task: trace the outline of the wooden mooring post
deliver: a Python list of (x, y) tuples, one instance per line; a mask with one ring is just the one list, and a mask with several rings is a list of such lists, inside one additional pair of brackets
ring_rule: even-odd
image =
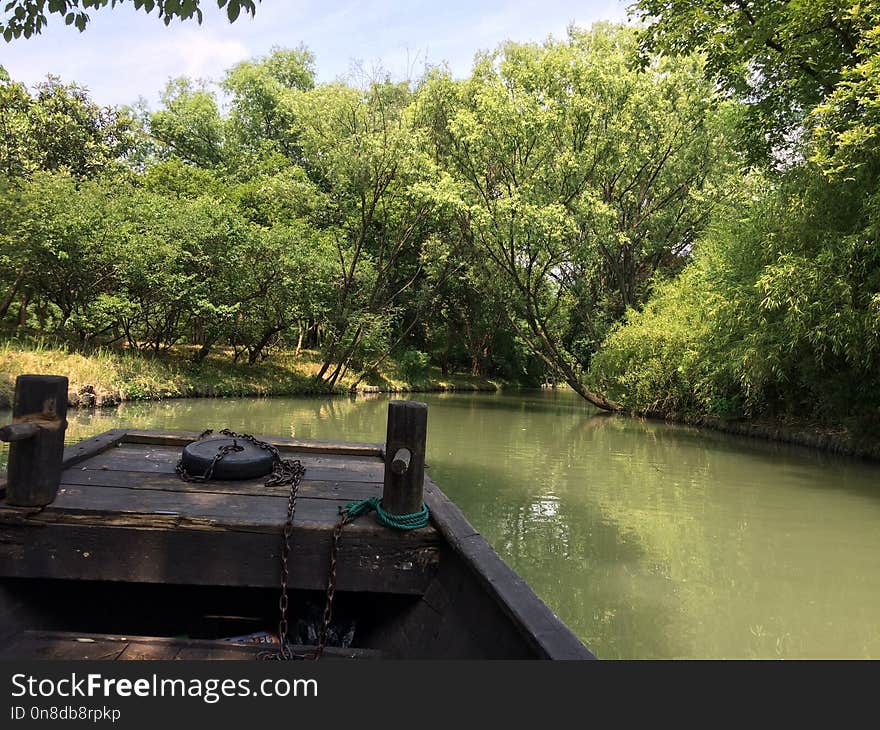
[(417, 513), (422, 509), (427, 421), (427, 404), (413, 401), (390, 401), (388, 409), (387, 434), (385, 448), (385, 463), (382, 508), (390, 514), (401, 515)]
[(13, 423), (0, 428), (0, 440), (10, 443), (7, 477), (6, 504), (20, 506), (44, 506), (54, 502), (60, 483), (66, 426), (68, 379), (63, 376), (39, 375), (19, 375), (16, 381), (13, 409)]

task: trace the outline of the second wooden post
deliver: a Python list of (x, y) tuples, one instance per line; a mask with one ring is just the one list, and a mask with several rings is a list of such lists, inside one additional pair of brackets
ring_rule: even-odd
[(401, 515), (416, 513), (422, 509), (427, 421), (427, 404), (413, 401), (390, 401), (388, 410), (387, 433), (385, 448), (385, 464), (382, 508), (390, 514)]

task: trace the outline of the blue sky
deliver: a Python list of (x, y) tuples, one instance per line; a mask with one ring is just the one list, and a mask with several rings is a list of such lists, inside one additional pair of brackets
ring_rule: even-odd
[(350, 73), (358, 63), (368, 71), (381, 67), (397, 78), (407, 78), (428, 63), (447, 62), (456, 76), (466, 75), (476, 51), (493, 48), (506, 38), (519, 41), (541, 40), (552, 34), (561, 38), (570, 22), (588, 26), (598, 20), (625, 20), (627, 0), (592, 0), (586, 3), (561, 0), (429, 0), (368, 0), (361, 2), (298, 0), (262, 0), (255, 18), (243, 17), (230, 25), (213, 0), (202, 0), (205, 18), (201, 27), (193, 21), (165, 26), (155, 16), (136, 12), (130, 5), (90, 13), (92, 19), (84, 34), (64, 25), (60, 16), (50, 16), (50, 25), (41, 36), (0, 44), (0, 62), (14, 79), (31, 85), (51, 73), (87, 86), (98, 104), (127, 104), (142, 96), (154, 107), (159, 93), (169, 78), (180, 76), (219, 80), (223, 70), (244, 59), (265, 54), (274, 46), (295, 46), (303, 42), (316, 56), (319, 81), (330, 81)]

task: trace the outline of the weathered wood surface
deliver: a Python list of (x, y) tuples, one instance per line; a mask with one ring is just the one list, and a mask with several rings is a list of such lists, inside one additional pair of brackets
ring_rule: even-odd
[(67, 425), (66, 419), (68, 378), (62, 376), (42, 375), (20, 375), (16, 380), (13, 408), (13, 424), (3, 430), (2, 439), (11, 442), (8, 466), (8, 481), (6, 499), (11, 503), (24, 506), (39, 506), (48, 504), (55, 498), (63, 465), (64, 436)]
[[(256, 438), (276, 446), (311, 453), (320, 453), (359, 456), (381, 456), (383, 452), (383, 444), (363, 443), (339, 441), (326, 441), (298, 439), (273, 435), (256, 435)], [(147, 430), (140, 430), (132, 429), (127, 431), (125, 440), (129, 443), (175, 446), (183, 446), (197, 439), (200, 433), (195, 432)]]
[[(124, 444), (84, 459), (79, 464), (79, 470), (126, 471), (141, 472), (174, 476), (176, 464), (180, 454), (180, 447)], [(280, 449), (282, 457), (299, 460), (306, 469), (306, 476), (312, 480), (367, 481), (381, 484), (385, 467), (379, 457), (352, 456), (324, 454), (319, 455), (285, 449)], [(262, 485), (262, 481), (254, 480), (251, 484)]]
[[(264, 480), (185, 482), (174, 473), (181, 447), (169, 444), (187, 442), (189, 435), (137, 432), (112, 431), (67, 449), (58, 497), (45, 508), (19, 508), (0, 503), (0, 576), (265, 587), (279, 585), (281, 535), (286, 515), (289, 487), (265, 488)], [(328, 452), (324, 443), (314, 451), (301, 451), (304, 442), (276, 439), (284, 457), (299, 459), (306, 468), (306, 478), (300, 489), (294, 523), (290, 587), (323, 591), (328, 576), (330, 539), (341, 505), (381, 494), (384, 464), (374, 445), (358, 449), (344, 443), (345, 454)], [(339, 549), (338, 589), (343, 590), (421, 594), (436, 570), (439, 537), (433, 527), (402, 534), (378, 525), (372, 516), (366, 516), (346, 527)]]
[[(222, 494), (287, 496), (289, 488), (285, 486), (265, 487), (262, 479), (234, 481), (214, 481), (206, 484), (169, 480), (167, 475), (130, 471), (84, 470), (69, 470), (65, 476), (63, 489), (72, 486), (92, 486), (113, 487), (135, 490), (148, 490), (213, 494)], [(308, 472), (299, 489), (299, 498), (330, 499), (343, 501), (360, 500), (380, 494), (380, 487), (376, 482), (364, 481), (347, 481), (311, 479)]]
[[(230, 642), (218, 640), (202, 640), (43, 631), (25, 631), (16, 635), (0, 647), (0, 659), (10, 659), (83, 660), (255, 660), (261, 652), (273, 650), (273, 645)], [(323, 655), (325, 659), (381, 659), (381, 652), (371, 649), (326, 647)], [(303, 654), (313, 651), (315, 647), (301, 646), (290, 646), (293, 652)]]
[(412, 401), (391, 401), (388, 405), (388, 411), (384, 477), (382, 505), (387, 512), (397, 515), (417, 513), (422, 509), (428, 408), (426, 404)]
[[(62, 471), (121, 442), (126, 435), (126, 431), (121, 429), (113, 429), (105, 432), (95, 437), (81, 441), (64, 449), (62, 457)], [(7, 480), (5, 475), (0, 474), (0, 499), (4, 499), (6, 495), (6, 488)]]

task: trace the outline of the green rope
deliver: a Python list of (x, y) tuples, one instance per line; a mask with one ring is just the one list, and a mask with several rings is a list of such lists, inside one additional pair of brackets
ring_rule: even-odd
[(428, 524), (429, 514), (427, 507), (423, 503), (420, 511), (413, 513), (401, 515), (396, 515), (387, 512), (381, 507), (381, 497), (374, 497), (364, 500), (347, 504), (344, 511), (348, 519), (352, 520), (375, 509), (378, 521), (385, 526), (401, 530), (411, 530), (424, 527)]

